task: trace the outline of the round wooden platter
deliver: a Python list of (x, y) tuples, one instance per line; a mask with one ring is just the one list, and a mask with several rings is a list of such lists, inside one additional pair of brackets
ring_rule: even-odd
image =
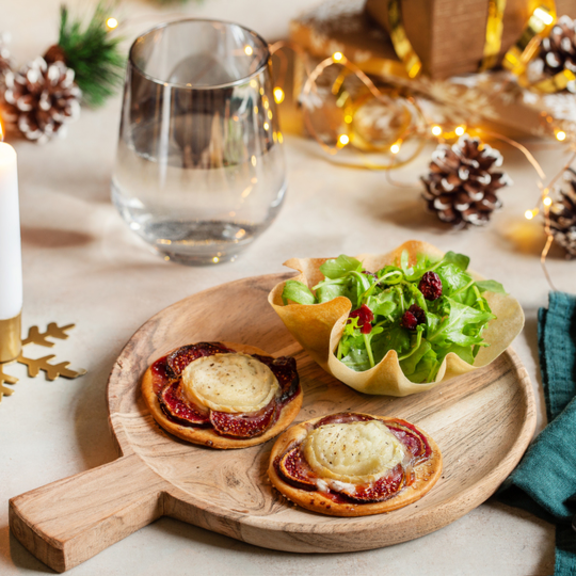
[[(116, 361), (109, 380), (108, 397), (111, 424), (123, 455), (118, 460), (13, 498), (10, 503), (10, 525), (15, 535), (34, 555), (57, 571), (67, 570), (142, 527), (165, 515), (253, 544), (279, 550), (322, 553), (365, 550), (411, 540), (447, 525), (484, 502), (518, 463), (534, 432), (536, 419), (532, 387), (526, 371), (513, 351), (509, 350), (488, 367), (440, 385), (430, 391), (404, 398), (367, 396), (350, 389), (320, 369), (295, 342), (267, 302), (267, 294), (274, 285), (291, 274), (275, 274), (235, 281), (189, 297), (156, 314), (135, 333)], [(248, 449), (219, 451), (188, 444), (164, 432), (151, 417), (140, 395), (140, 378), (150, 363), (171, 350), (187, 343), (218, 340), (255, 345), (273, 355), (295, 355), (304, 392), (304, 405), (295, 422), (344, 410), (407, 418), (433, 436), (444, 455), (444, 473), (432, 491), (414, 504), (387, 514), (353, 518), (330, 517), (297, 508), (272, 488), (265, 474), (273, 441)]]

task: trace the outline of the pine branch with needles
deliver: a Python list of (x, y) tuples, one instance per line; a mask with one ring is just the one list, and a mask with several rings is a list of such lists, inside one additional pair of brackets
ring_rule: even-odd
[[(62, 4), (58, 45), (62, 52), (66, 65), (75, 71), (75, 81), (82, 91), (84, 100), (90, 105), (96, 107), (102, 105), (106, 99), (114, 94), (123, 80), (125, 60), (120, 51), (119, 46), (122, 39), (113, 35), (107, 26), (107, 19), (110, 14), (109, 5), (103, 2), (99, 2), (88, 24), (84, 29), (81, 18), (71, 18), (67, 6)], [(50, 50), (56, 51), (53, 46), (46, 55), (50, 55)]]

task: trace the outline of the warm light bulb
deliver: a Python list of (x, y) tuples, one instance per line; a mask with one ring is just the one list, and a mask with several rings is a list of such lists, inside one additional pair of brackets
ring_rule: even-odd
[(247, 45), (246, 45), (244, 49), (245, 54), (249, 56), (253, 54), (253, 48), (251, 46)]
[(552, 202), (552, 199), (548, 196), (543, 199), (543, 204), (548, 207), (551, 206)]
[(534, 218), (534, 214), (532, 210), (526, 210), (525, 214), (524, 214), (526, 219), (530, 220)]
[(455, 132), (457, 136), (462, 136), (465, 132), (465, 127), (463, 126), (458, 126), (457, 128), (456, 126)]
[(218, 256), (214, 256), (212, 259), (213, 263), (218, 263), (219, 261), (220, 260)]
[(265, 122), (263, 125), (264, 129), (267, 131), (268, 131), (270, 127), (268, 122)]
[(442, 128), (438, 125), (436, 125), (431, 128), (431, 131), (434, 136), (440, 136), (442, 132)]
[(542, 8), (539, 7), (534, 10), (534, 15), (535, 15), (541, 19), (544, 23), (544, 24), (548, 26), (554, 22), (554, 17), (549, 13), (542, 9)]
[(338, 139), (339, 144), (342, 146), (346, 146), (350, 141), (349, 136), (345, 134), (341, 134)]
[(564, 141), (566, 138), (566, 133), (563, 131), (560, 130), (555, 133), (555, 135), (557, 140), (560, 141)]
[(336, 62), (338, 62), (342, 61), (343, 57), (344, 57), (342, 53), (340, 52), (336, 52), (332, 55), (332, 59)]
[(116, 18), (112, 17), (111, 17), (106, 20), (106, 25), (109, 30), (112, 30), (118, 27), (118, 23), (119, 24)]
[(279, 87), (275, 87), (273, 92), (275, 101), (278, 105), (284, 101), (285, 95), (283, 89)]
[(344, 117), (345, 122), (349, 124), (353, 122), (353, 116), (349, 114)]
[(392, 154), (397, 154), (400, 150), (400, 146), (398, 143), (394, 143), (391, 147), (390, 150)]

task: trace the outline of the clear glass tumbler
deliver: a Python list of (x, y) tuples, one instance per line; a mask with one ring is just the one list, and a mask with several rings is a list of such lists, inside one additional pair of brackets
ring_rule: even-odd
[(254, 32), (232, 23), (191, 19), (173, 22), (151, 30), (136, 39), (130, 50), (116, 163), (111, 186), (113, 202), (128, 225), (166, 258), (189, 264), (205, 264), (231, 261), (271, 224), (280, 209), (286, 189), (284, 156), (270, 73), (270, 54), (266, 42)]

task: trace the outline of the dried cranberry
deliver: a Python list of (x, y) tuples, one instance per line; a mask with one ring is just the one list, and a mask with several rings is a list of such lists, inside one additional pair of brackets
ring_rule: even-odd
[(401, 326), (407, 329), (412, 330), (416, 330), (417, 325), (422, 324), (426, 322), (426, 318), (424, 310), (418, 306), (419, 305), (414, 304), (405, 312), (401, 320)]
[(376, 273), (365, 270), (362, 270), (362, 274), (373, 277), (376, 280), (378, 280), (378, 277)]
[(363, 304), (361, 307), (353, 311), (349, 314), (349, 318), (358, 318), (358, 325), (361, 329), (362, 334), (369, 334), (372, 329), (371, 323), (374, 318), (374, 314), (366, 304)]
[(442, 294), (442, 283), (439, 275), (434, 272), (430, 271), (425, 273), (422, 277), (418, 286), (419, 289), (427, 300), (435, 300), (439, 298)]

